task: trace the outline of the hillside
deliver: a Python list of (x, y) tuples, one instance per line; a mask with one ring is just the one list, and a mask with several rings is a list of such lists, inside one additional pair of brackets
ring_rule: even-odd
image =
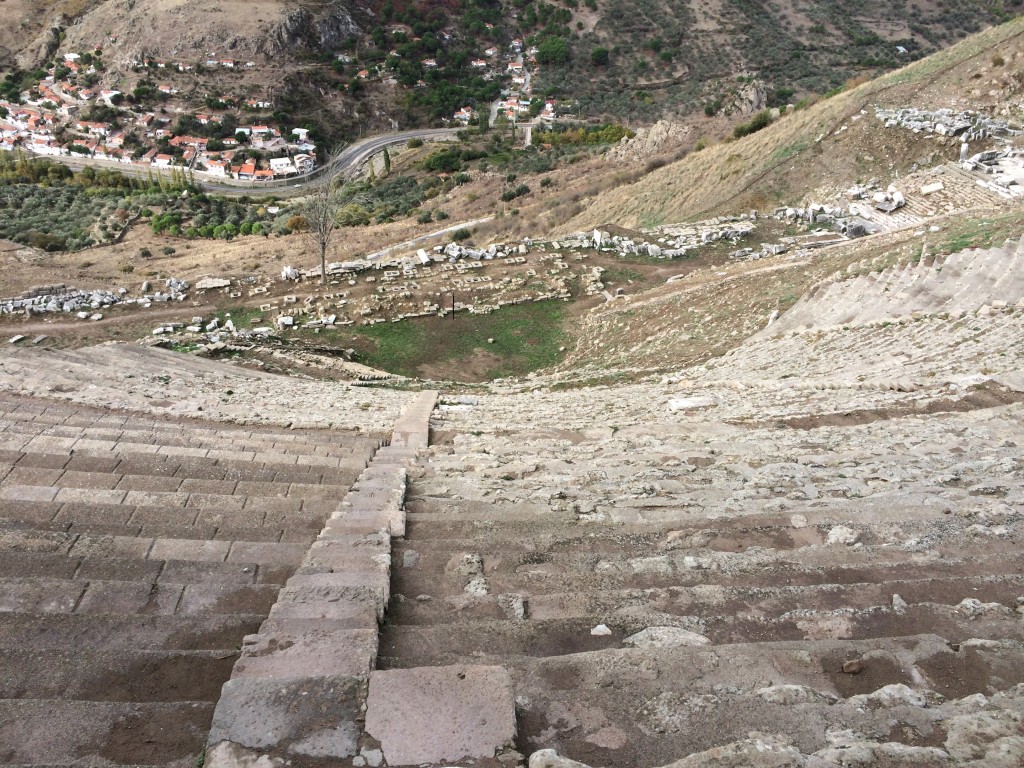
[[(1024, 753), (1024, 18), (1017, 18), (881, 77), (728, 125), (727, 114), (630, 131), (620, 124), (516, 131), (515, 118), (465, 130), (393, 133), (345, 148), (358, 162), (333, 165), (335, 185), (294, 177), (258, 188), (196, 182), (190, 162), (223, 154), (280, 167), (311, 132), (275, 106), (279, 135), (247, 101), (270, 71), (329, 72), (337, 94), (361, 95), (345, 131), (366, 117), (381, 82), (351, 74), (368, 49), (352, 42), (350, 61), (290, 63), (241, 47), (191, 66), (172, 49), (131, 65), (139, 83), (83, 121), (65, 107), (117, 67), (115, 47), (63, 56), (27, 107), (13, 78), (4, 81), (5, 136), (0, 175), (0, 764), (26, 766), (157, 766), (221, 768), (1021, 768)], [(489, 81), (461, 83), (438, 37), (430, 88), (413, 85), (419, 117)], [(436, 17), (394, 57), (395, 79), (419, 75), (409, 55), (444, 26)], [(226, 82), (203, 116), (186, 113), (187, 95)], [(96, 157), (116, 135), (136, 154), (122, 167)], [(480, 66), (519, 64), (530, 44)], [(133, 0), (138, 9), (186, 9), (191, 4)], [(462, 17), (492, 43), (487, 16)], [(96, 15), (134, 5), (89, 4)], [(31, 159), (25, 144), (54, 151)], [(247, 118), (230, 120), (228, 98)]]
[(535, 66), (533, 93), (563, 103), (565, 116), (642, 124), (665, 118), (694, 117), (712, 132), (764, 107), (782, 106), (838, 87), (851, 78), (872, 76), (942, 49), (973, 32), (1011, 18), (1022, 10), (1019, 2), (965, 2), (958, 0), (891, 3), (867, 10), (853, 2), (766, 3), (753, 0), (671, 3), (643, 0), (559, 0), (553, 3), (474, 0), (457, 8), (441, 3), (376, 1), (368, 6), (347, 2), (261, 0), (206, 3), (189, 0), (6, 0), (0, 40), (0, 75), (29, 73), (53, 61), (58, 52), (104, 50), (106, 67), (101, 85), (127, 92), (138, 84), (136, 64), (149, 60), (194, 64), (228, 57), (254, 63), (247, 72), (194, 72), (175, 79), (182, 107), (196, 109), (209, 96), (249, 94), (268, 98), (276, 112), (314, 116), (326, 108), (340, 123), (330, 138), (347, 139), (362, 132), (436, 122), (467, 105), (482, 111), (496, 96), (495, 83), (516, 89), (500, 59), (486, 71), (474, 63), (488, 50), (507, 51), (511, 41), (523, 41)]
[(874, 177), (889, 177), (959, 158), (960, 140), (921, 136), (910, 132), (886, 130), (874, 114), (875, 107), (970, 110), (1011, 119), (1017, 116), (1011, 104), (1021, 89), (1021, 68), (1024, 64), (1024, 21), (1017, 20), (977, 34), (949, 49), (795, 111), (751, 136), (719, 142), (648, 174), (634, 184), (607, 191), (587, 203), (584, 210), (564, 225), (564, 231), (591, 228), (610, 220), (625, 226), (657, 225), (755, 208), (764, 209), (822, 197)]

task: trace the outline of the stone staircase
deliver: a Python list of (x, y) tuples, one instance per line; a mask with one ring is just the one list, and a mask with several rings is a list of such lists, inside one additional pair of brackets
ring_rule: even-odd
[(217, 705), (210, 736), (207, 766), (232, 766), (257, 763), (303, 765), (318, 758), (372, 760), (379, 764), (381, 739), (364, 736), (362, 722), (377, 655), (379, 622), (383, 620), (390, 593), (391, 565), (391, 537), (404, 535), (405, 467), (428, 443), (428, 418), (437, 395), (426, 391), (406, 410), (396, 424), (389, 445), (378, 451), (300, 559), (299, 568), (285, 583), (258, 632), (246, 637), (239, 659)]
[(363, 435), (194, 423), (185, 431), (179, 421), (0, 394), (0, 704), (0, 762), (7, 764), (75, 764), (192, 765), (202, 755), (222, 683), (229, 678), (243, 638), (260, 626), (326, 520), (373, 455), (381, 439)]

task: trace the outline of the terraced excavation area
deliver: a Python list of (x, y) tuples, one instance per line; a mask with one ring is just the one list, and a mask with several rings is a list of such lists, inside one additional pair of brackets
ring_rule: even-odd
[(791, 308), (722, 355), (680, 370), (639, 373), (630, 382), (584, 387), (557, 371), (473, 389), (405, 380), (406, 389), (292, 379), (137, 345), (109, 345), (78, 350), (19, 349), (0, 356), (0, 763), (12, 765), (149, 765), (281, 768), (381, 766), (579, 768), (1018, 766), (1024, 763), (1024, 571), (1020, 521), (1024, 508), (1024, 279), (1024, 239), (945, 255), (856, 262), (808, 290)]

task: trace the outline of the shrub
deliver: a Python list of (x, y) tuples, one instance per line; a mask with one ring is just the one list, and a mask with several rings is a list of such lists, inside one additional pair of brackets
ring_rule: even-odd
[(506, 190), (501, 194), (501, 201), (508, 202), (531, 192), (528, 186), (524, 184), (521, 184), (514, 188)]
[(407, 147), (410, 149), (413, 149), (422, 147), (424, 143), (422, 139), (418, 138), (410, 138), (407, 143)]
[(472, 236), (470, 231), (465, 228), (461, 228), (452, 232), (452, 239), (457, 242), (460, 242), (468, 239)]
[(308, 223), (304, 216), (298, 215), (292, 215), (287, 221), (285, 226), (289, 232), (298, 232), (305, 231), (308, 227)]
[(770, 111), (764, 110), (755, 115), (750, 121), (738, 125), (734, 128), (733, 135), (737, 139), (757, 132), (769, 126), (773, 121)]

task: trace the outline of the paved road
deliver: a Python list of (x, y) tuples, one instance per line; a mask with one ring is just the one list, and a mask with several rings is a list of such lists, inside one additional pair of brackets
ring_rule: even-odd
[[(424, 141), (444, 141), (454, 139), (459, 129), (417, 129), (373, 136), (351, 144), (340, 153), (337, 166), (341, 173), (347, 177), (353, 177), (370, 157), (387, 147), (406, 143), (411, 139), (418, 138)], [(205, 191), (227, 196), (238, 196), (265, 193), (280, 197), (302, 196), (305, 187), (324, 173), (325, 169), (321, 168), (304, 177), (297, 177), (287, 184), (275, 183), (247, 186), (242, 183), (231, 183), (208, 181), (199, 173), (195, 180)], [(86, 166), (117, 171), (130, 177), (144, 179), (152, 171), (154, 175), (170, 175), (169, 171), (145, 166), (127, 165), (122, 163), (75, 156), (44, 156), (80, 171)]]
[(459, 129), (423, 129), (406, 131), (390, 134), (383, 134), (364, 139), (349, 146), (339, 155), (339, 163), (344, 174), (350, 176), (357, 172), (362, 165), (372, 156), (386, 147), (401, 144), (406, 144), (409, 140), (418, 138), (424, 141), (442, 141), (454, 139)]

